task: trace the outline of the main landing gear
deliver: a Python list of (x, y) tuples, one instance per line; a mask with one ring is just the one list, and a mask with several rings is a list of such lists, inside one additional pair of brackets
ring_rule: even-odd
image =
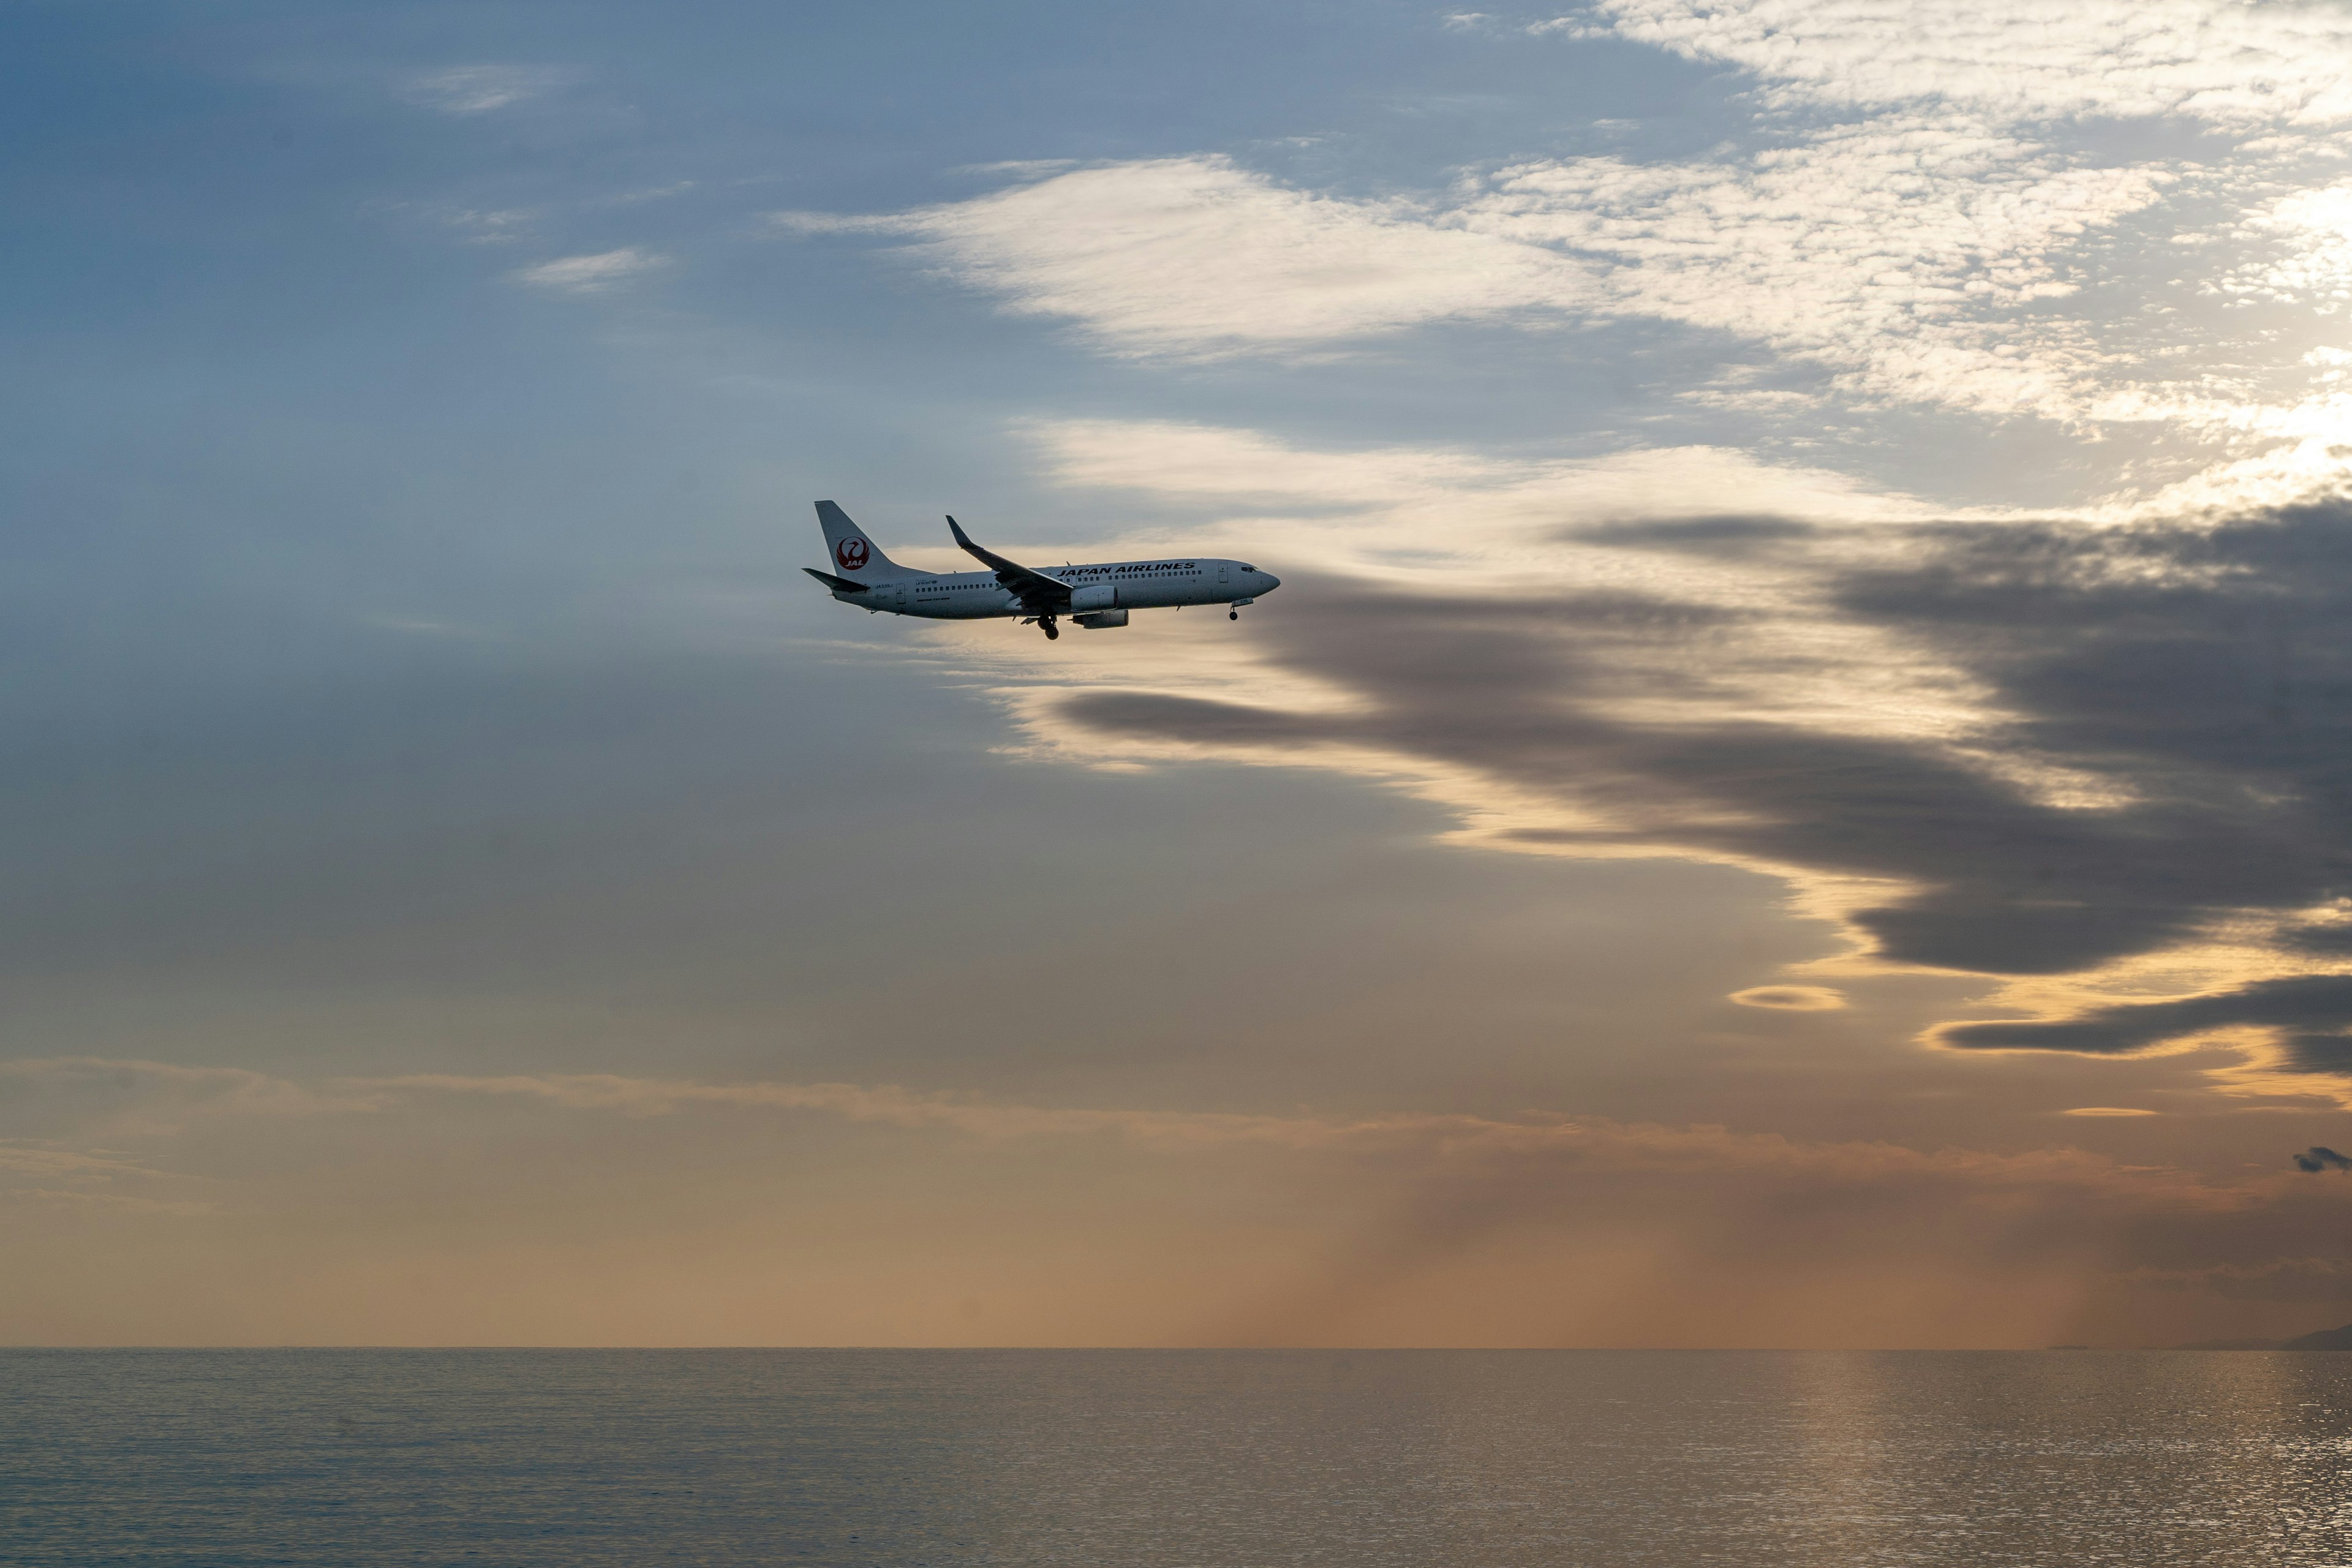
[(1055, 617), (1052, 616), (1045, 616), (1038, 618), (1045, 637), (1049, 640), (1058, 639), (1059, 632)]

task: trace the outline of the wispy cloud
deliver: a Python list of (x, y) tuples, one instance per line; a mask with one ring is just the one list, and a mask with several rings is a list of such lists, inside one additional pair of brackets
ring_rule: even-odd
[(511, 276), (526, 284), (577, 294), (592, 294), (606, 291), (671, 264), (669, 258), (635, 247), (624, 247), (605, 252), (566, 258), (518, 269)]
[(72, 1148), (51, 1141), (0, 1138), (0, 1199), (68, 1208), (100, 1209), (128, 1214), (185, 1215), (215, 1213), (215, 1205), (209, 1201), (154, 1195), (153, 1187), (181, 1182), (174, 1173), (154, 1168), (119, 1151)]
[(537, 98), (584, 79), (586, 72), (578, 67), (553, 65), (474, 64), (445, 68), (413, 74), (401, 80), (402, 92), (411, 101), (451, 115), (468, 116), (486, 113)]
[(2252, 1263), (2232, 1262), (2191, 1268), (2140, 1268), (2127, 1277), (2136, 1287), (2160, 1290), (2202, 1290), (2226, 1300), (2246, 1300), (2341, 1302), (2352, 1298), (2352, 1258), (2321, 1256), (2289, 1256)]
[(72, 1106), (111, 1137), (151, 1136), (176, 1131), (194, 1121), (214, 1118), (259, 1117), (286, 1118), (367, 1111), (380, 1108), (383, 1100), (342, 1089), (320, 1091), (282, 1078), (242, 1068), (207, 1066), (194, 1067), (142, 1059), (72, 1057), (0, 1061), (0, 1078), (38, 1084), (52, 1101)]
[[(1737, 448), (1712, 447), (1640, 449), (1594, 457), (1559, 458), (1501, 456), (1466, 446), (1393, 445), (1318, 447), (1276, 439), (1256, 430), (1191, 422), (1073, 418), (1029, 421), (1021, 426), (1048, 478), (1065, 486), (1143, 491), (1158, 498), (1209, 505), (1222, 514), (1281, 518), (1287, 536), (1316, 551), (1353, 543), (1352, 566), (1370, 567), (1387, 554), (1425, 563), (1437, 553), (1462, 566), (1500, 549), (1523, 553), (1528, 528), (1745, 509), (1818, 520), (1896, 521), (1931, 518), (1927, 503), (1828, 468), (1765, 461)], [(1440, 523), (1429, 509), (1448, 507)]]
[(1444, 320), (1471, 321), (1565, 306), (1587, 293), (1585, 270), (1570, 257), (1437, 221), (1409, 204), (1348, 201), (1290, 189), (1218, 155), (1148, 161), (1077, 170), (965, 202), (871, 219), (780, 213), (775, 221), (791, 233), (859, 230), (915, 237), (947, 275), (1000, 294), (1011, 312), (1066, 320), (1111, 353), (1203, 360), (1246, 352), (1292, 353)]
[(1831, 988), (1808, 985), (1766, 985), (1748, 988), (1731, 994), (1727, 999), (1741, 1005), (1773, 1010), (1807, 1012), (1836, 1010), (1847, 1005), (1843, 994)]
[[(2343, 1274), (2352, 1262), (2312, 1253), (2314, 1228), (2340, 1228), (2342, 1190), (2281, 1171), (2216, 1177), (2063, 1147), (2008, 1150), (1822, 1138), (1546, 1112), (1230, 1112), (1145, 1105), (1052, 1104), (869, 1084), (695, 1080), (604, 1073), (416, 1074), (316, 1081), (224, 1098), (218, 1113), (251, 1117), (234, 1140), (199, 1127), (207, 1160), (286, 1136), (286, 1108), (364, 1107), (372, 1116), (446, 1123), (451, 1100), (476, 1106), (459, 1123), (491, 1142), (545, 1136), (545, 1118), (677, 1119), (681, 1137), (725, 1140), (740, 1152), (772, 1148), (752, 1119), (820, 1117), (921, 1141), (925, 1160), (1043, 1158), (1055, 1173), (1181, 1163), (1160, 1175), (1191, 1187), (1191, 1172), (1216, 1169), (1264, 1190), (1314, 1194), (1329, 1215), (1308, 1255), (1274, 1270), (1246, 1258), (1223, 1264), (1198, 1292), (1185, 1342), (1309, 1342), (1464, 1333), (1458, 1310), (1416, 1316), (1409, 1302), (1501, 1271), (1535, 1289), (1549, 1279), (1544, 1258), (1573, 1258), (1577, 1278), (1619, 1304), (1559, 1296), (1547, 1311), (1551, 1326), (1489, 1329), (1517, 1343), (1532, 1331), (1604, 1342), (1849, 1342), (1890, 1331), (1934, 1337), (1900, 1297), (1917, 1288), (1964, 1291), (1973, 1305), (1959, 1337), (2047, 1337), (2046, 1318), (2099, 1296), (2108, 1315), (2130, 1314), (2136, 1289), (2225, 1297)], [(114, 1184), (115, 1157), (47, 1152), (19, 1163), (37, 1184), (12, 1194), (31, 1204), (125, 1216), (205, 1214), (208, 1205)], [(1704, 1258), (1710, 1277), (1740, 1295), (1736, 1310), (1656, 1315), (1688, 1289), (1655, 1278), (1657, 1249)], [(131, 1093), (170, 1093), (187, 1084), (278, 1084), (246, 1069), (82, 1063), (69, 1070), (131, 1069)], [(1863, 1305), (1841, 1289), (1838, 1310), (1861, 1311), (1860, 1326), (1824, 1321), (1821, 1282), (1850, 1268), (1895, 1282), (1895, 1300)], [(232, 1207), (268, 1214), (276, 1194), (241, 1184)], [(1365, 1314), (1406, 1310), (1411, 1324), (1368, 1329)], [(2022, 1317), (1985, 1319), (1987, 1291)], [(1015, 1249), (1031, 1239), (1015, 1231), (991, 1239)]]
[[(1814, 1142), (1709, 1126), (1677, 1127), (1533, 1111), (1516, 1117), (1425, 1111), (1355, 1115), (1278, 1114), (1026, 1104), (965, 1094), (915, 1091), (891, 1085), (761, 1081), (712, 1082), (609, 1074), (413, 1074), (299, 1082), (233, 1067), (181, 1067), (99, 1058), (7, 1063), (8, 1073), (63, 1087), (101, 1080), (118, 1100), (113, 1130), (155, 1139), (188, 1131), (196, 1117), (280, 1121), (291, 1117), (411, 1112), (446, 1097), (530, 1102), (563, 1111), (659, 1118), (734, 1111), (817, 1114), (854, 1122), (991, 1141), (1107, 1137), (1141, 1150), (1168, 1154), (1255, 1148), (1430, 1167), (1549, 1157), (1592, 1173), (1780, 1171), (1842, 1184), (1939, 1179), (1990, 1185), (2055, 1185), (2157, 1196), (2200, 1209), (2237, 1205), (2244, 1194), (2181, 1173), (2121, 1166), (2104, 1157), (2071, 1148), (2006, 1153), (1952, 1148), (1925, 1151), (1876, 1142)], [(0, 1170), (41, 1179), (99, 1182), (166, 1174), (121, 1153), (18, 1139), (0, 1142)]]
[(1146, 1147), (1164, 1150), (1260, 1143), (1294, 1149), (1371, 1148), (1425, 1141), (1552, 1140), (1581, 1132), (1566, 1121), (1501, 1122), (1474, 1117), (1414, 1115), (1352, 1121), (1244, 1114), (1023, 1106), (944, 1094), (919, 1094), (891, 1086), (772, 1083), (714, 1084), (604, 1075), (410, 1076), (347, 1080), (345, 1089), (365, 1096), (446, 1094), (523, 1098), (574, 1110), (604, 1110), (633, 1116), (664, 1116), (723, 1108), (821, 1112), (854, 1121), (947, 1131), (983, 1138), (1114, 1135)]
[(451, 227), (462, 231), (468, 244), (513, 244), (528, 237), (528, 226), (535, 216), (533, 212), (522, 209), (493, 210), (465, 209), (449, 213), (445, 220)]
[(0, 1173), (50, 1178), (83, 1178), (108, 1179), (120, 1175), (145, 1176), (159, 1173), (124, 1156), (74, 1150), (25, 1140), (0, 1140)]
[(2232, 1207), (2246, 1200), (2236, 1189), (2210, 1185), (2187, 1173), (2131, 1168), (2076, 1149), (2002, 1153), (1950, 1148), (1924, 1152), (1882, 1142), (1811, 1142), (1709, 1126), (1675, 1127), (1536, 1113), (1514, 1120), (1453, 1112), (1337, 1117), (1036, 1106), (851, 1084), (709, 1083), (600, 1075), (427, 1075), (344, 1080), (338, 1089), (367, 1094), (520, 1098), (571, 1110), (653, 1117), (725, 1110), (818, 1112), (849, 1121), (992, 1139), (1113, 1136), (1140, 1148), (1167, 1153), (1256, 1146), (1311, 1154), (1456, 1163), (1555, 1156), (1592, 1173), (1780, 1171), (1833, 1182), (1872, 1184), (1901, 1180), (1948, 1180), (1996, 1186), (2057, 1185), (2148, 1195), (2201, 1209)]

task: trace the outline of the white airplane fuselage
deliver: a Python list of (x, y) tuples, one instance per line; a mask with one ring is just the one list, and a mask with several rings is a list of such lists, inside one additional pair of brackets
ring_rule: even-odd
[[(1245, 604), (1279, 584), (1273, 576), (1238, 560), (1189, 559), (1089, 563), (1038, 571), (1070, 585), (1072, 619), (1112, 610)], [(871, 610), (938, 619), (966, 619), (1027, 616), (1032, 611), (991, 571), (908, 575), (869, 584), (865, 593), (834, 592), (835, 599)]]
[(896, 563), (832, 500), (816, 502), (819, 523), (831, 558), (830, 570), (803, 569), (824, 584), (836, 601), (876, 612), (945, 620), (1016, 617), (1041, 625), (1046, 637), (1055, 637), (1061, 618), (1087, 630), (1124, 626), (1131, 610), (1221, 605), (1237, 620), (1239, 608), (1281, 585), (1278, 578), (1247, 563), (1228, 559), (1192, 557), (1071, 564), (1055, 570), (1027, 567), (976, 543), (949, 517), (951, 538), (991, 570), (932, 574)]

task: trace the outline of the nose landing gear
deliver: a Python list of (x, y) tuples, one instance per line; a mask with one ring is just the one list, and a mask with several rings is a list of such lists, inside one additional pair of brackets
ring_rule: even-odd
[(1238, 621), (1238, 610), (1229, 610), (1229, 620)]

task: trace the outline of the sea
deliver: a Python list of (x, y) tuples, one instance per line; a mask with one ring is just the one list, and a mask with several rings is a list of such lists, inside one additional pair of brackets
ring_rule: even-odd
[(2352, 1565), (2352, 1352), (1946, 1352), (1101, 1351), (91, 1351), (0, 1350), (0, 1562), (14, 1565), (740, 1564), (1408, 1565), (1418, 1568), (1948, 1565)]

